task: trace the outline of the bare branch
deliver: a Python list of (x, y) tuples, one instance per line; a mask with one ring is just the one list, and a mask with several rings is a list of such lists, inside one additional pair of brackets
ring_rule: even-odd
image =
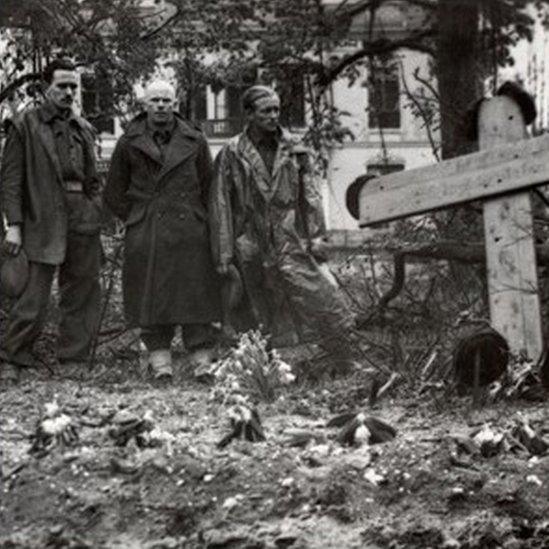
[(401, 71), (401, 79), (403, 83), (404, 89), (407, 96), (413, 103), (422, 117), (432, 151), (434, 155), (437, 162), (441, 161), (438, 151), (438, 147), (435, 142), (431, 128), (431, 125), (426, 112), (424, 108), (414, 95), (410, 90), (408, 86), (407, 82), (404, 76), (404, 67), (402, 61), (400, 61)]
[(166, 28), (172, 24), (178, 19), (179, 19), (182, 13), (179, 7), (177, 7), (176, 12), (161, 23), (158, 27), (148, 32), (143, 34), (139, 37), (141, 41), (145, 41), (155, 36), (161, 32)]
[(430, 55), (434, 55), (434, 48), (422, 41), (435, 37), (435, 32), (432, 28), (412, 35), (406, 38), (398, 40), (389, 40), (384, 38), (364, 44), (362, 48), (350, 55), (344, 58), (319, 79), (320, 86), (326, 86), (338, 78), (344, 70), (363, 59), (373, 56), (380, 55), (384, 55), (402, 49), (408, 49), (425, 53)]
[[(350, 19), (369, 10), (372, 14), (384, 6), (382, 4), (388, 0), (365, 0), (362, 2), (353, 3), (346, 7), (348, 0), (343, 0), (333, 11), (332, 15), (337, 16), (337, 20)], [(407, 0), (407, 4), (420, 7), (429, 12), (433, 12), (437, 6), (437, 0)]]
[(36, 73), (28, 73), (19, 77), (13, 81), (0, 91), (0, 104), (4, 101), (21, 86), (29, 81), (36, 80), (40, 78), (40, 74)]
[(430, 82), (424, 78), (419, 75), (419, 68), (416, 68), (413, 74), (415, 79), (427, 89), (429, 90), (435, 99), (439, 102), (440, 102), (440, 96), (437, 89), (433, 86), (432, 82)]

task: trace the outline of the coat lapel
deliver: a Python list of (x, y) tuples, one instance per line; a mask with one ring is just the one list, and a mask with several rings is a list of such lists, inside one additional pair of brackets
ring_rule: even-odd
[(53, 132), (49, 124), (38, 124), (37, 130), (40, 140), (54, 168), (57, 179), (61, 182), (63, 178), (60, 164), (56, 149)]
[(164, 161), (158, 177), (159, 184), (163, 178), (176, 167), (184, 162), (196, 152), (198, 140), (200, 133), (178, 120), (174, 132), (170, 141), (166, 148)]
[[(279, 174), (282, 167), (288, 160), (290, 156), (291, 152), (291, 147), (288, 142), (283, 139), (280, 140), (273, 166), (273, 181), (279, 182), (280, 180)], [(279, 187), (277, 182), (276, 187)]]
[(142, 133), (136, 134), (133, 138), (131, 142), (132, 146), (139, 150), (159, 165), (162, 164), (162, 159), (160, 151), (154, 142), (151, 136), (145, 131)]
[(269, 174), (266, 166), (261, 156), (245, 132), (244, 132), (240, 141), (239, 146), (241, 156), (249, 165), (254, 173), (255, 182), (262, 195), (268, 200), (272, 198), (276, 190), (277, 185), (271, 174)]
[(152, 138), (147, 131), (146, 120), (146, 113), (142, 113), (133, 119), (127, 131), (127, 135), (131, 140), (130, 145), (140, 151), (160, 166), (162, 163), (162, 159), (160, 151)]

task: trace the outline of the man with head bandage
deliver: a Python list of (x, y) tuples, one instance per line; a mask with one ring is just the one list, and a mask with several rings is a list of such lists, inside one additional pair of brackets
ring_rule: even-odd
[(170, 381), (174, 375), (170, 348), (176, 326), (180, 324), (186, 348), (192, 352), (192, 359), (198, 366), (209, 360), (214, 338), (211, 323), (220, 320), (219, 280), (213, 264), (209, 243), (207, 201), (212, 173), (212, 161), (207, 141), (198, 129), (175, 113), (176, 97), (173, 85), (157, 79), (147, 86), (144, 100), (145, 110), (132, 121), (118, 143), (113, 154), (104, 196), (105, 202), (126, 225), (123, 276), (123, 289), (125, 313), (129, 325), (141, 327), (141, 337), (149, 352), (150, 372), (154, 380)]
[(233, 323), (241, 329), (260, 326), (270, 333), (274, 345), (292, 343), (312, 337), (328, 350), (332, 357), (346, 363), (353, 363), (353, 354), (348, 339), (354, 320), (331, 276), (327, 276), (318, 253), (325, 230), (320, 194), (311, 171), (307, 150), (292, 136), (280, 126), (280, 98), (272, 88), (257, 85), (248, 89), (241, 99), (248, 123), (243, 132), (230, 140), (223, 148), (216, 159), (214, 180), (210, 197), (210, 221), (214, 259), (218, 272), (226, 276), (236, 269), (242, 278), (243, 298), (238, 311), (233, 313)]

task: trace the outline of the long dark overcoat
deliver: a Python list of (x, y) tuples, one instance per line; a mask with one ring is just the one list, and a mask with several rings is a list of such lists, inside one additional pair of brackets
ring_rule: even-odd
[(100, 185), (96, 172), (93, 129), (89, 123), (77, 115), (72, 115), (70, 123), (76, 124), (80, 130), (79, 134), (83, 140), (85, 179), (83, 183), (84, 193), (78, 196), (71, 194), (73, 204), (69, 209), (67, 194), (64, 190), (61, 168), (56, 149), (55, 138), (49, 123), (55, 111), (52, 105), (47, 102), (41, 106), (27, 110), (9, 123), (8, 137), (3, 152), (0, 185), (1, 209), (9, 223), (21, 223), (23, 227), (23, 246), (30, 261), (56, 265), (63, 263), (66, 251), (68, 230), (82, 234), (99, 234), (102, 214), (97, 199)]
[(132, 121), (128, 129), (118, 142), (112, 157), (104, 198), (106, 205), (126, 224), (123, 276), (123, 290), (126, 319), (130, 325), (145, 326), (164, 324), (208, 323), (220, 319), (219, 280), (214, 267), (209, 242), (207, 200), (212, 174), (212, 161), (207, 142), (203, 134), (178, 116), (173, 135), (162, 156), (147, 128), (146, 115), (142, 114)]

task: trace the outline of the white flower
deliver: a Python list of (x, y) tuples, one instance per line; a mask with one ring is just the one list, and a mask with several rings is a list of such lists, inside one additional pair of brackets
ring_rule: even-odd
[(56, 435), (62, 433), (71, 423), (71, 418), (65, 414), (61, 414), (54, 419), (45, 419), (42, 423), (42, 428), (45, 433), (51, 435)]
[(280, 481), (280, 484), (284, 487), (288, 488), (292, 486), (295, 482), (294, 478), (292, 477), (286, 477)]
[(284, 373), (291, 373), (292, 371), (292, 367), (287, 363), (281, 360), (279, 360), (278, 363), (278, 368), (279, 372)]
[(47, 402), (44, 406), (45, 410), (45, 417), (51, 418), (55, 416), (59, 413), (60, 409), (60, 408), (56, 400), (53, 401), (48, 403)]
[(233, 351), (233, 357), (238, 360), (242, 358), (244, 356), (245, 352), (245, 351), (244, 347), (239, 345), (239, 347)]
[(282, 384), (287, 385), (294, 382), (296, 378), (294, 374), (286, 372), (284, 372), (281, 376), (280, 380)]
[(235, 404), (247, 404), (247, 399), (244, 395), (236, 394), (237, 395), (233, 395), (232, 399)]
[(222, 506), (225, 510), (226, 509), (230, 510), (237, 506), (239, 503), (243, 498), (244, 497), (239, 494), (237, 496), (233, 497), (229, 497), (223, 502)]

